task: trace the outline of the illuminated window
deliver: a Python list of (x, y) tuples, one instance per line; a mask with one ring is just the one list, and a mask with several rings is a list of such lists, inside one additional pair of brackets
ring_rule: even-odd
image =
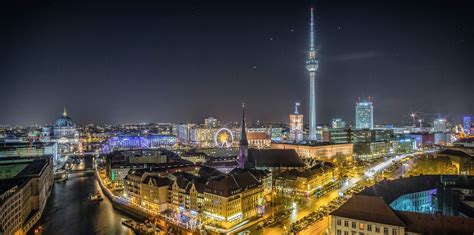
[(363, 223), (359, 223), (359, 228), (360, 230), (364, 230), (364, 224)]

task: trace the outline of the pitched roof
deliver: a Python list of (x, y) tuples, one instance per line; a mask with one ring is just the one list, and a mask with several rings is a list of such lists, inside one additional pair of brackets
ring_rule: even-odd
[(270, 138), (268, 134), (264, 132), (251, 132), (247, 133), (247, 139), (250, 140), (257, 140), (266, 139), (270, 140)]
[(199, 171), (198, 174), (202, 177), (208, 178), (213, 177), (220, 176), (225, 174), (216, 169), (208, 166), (202, 165), (204, 166), (201, 166)]
[(384, 199), (386, 203), (390, 204), (391, 203), (401, 196), (408, 194), (424, 191), (431, 190), (437, 188), (441, 181), (439, 175), (421, 175), (421, 176), (402, 178), (394, 180), (386, 181), (388, 180), (382, 181), (372, 186), (365, 189), (358, 194), (362, 195), (380, 197)]
[(211, 193), (226, 197), (228, 197), (249, 189), (261, 186), (262, 184), (249, 170), (245, 170), (243, 171), (235, 171), (232, 173), (219, 177), (214, 178), (208, 181), (206, 185), (205, 192)]
[(268, 177), (271, 173), (271, 172), (267, 170), (252, 169), (244, 168), (246, 169), (238, 168), (234, 168), (233, 170), (228, 173), (231, 174), (240, 174), (244, 172), (250, 172), (253, 176), (259, 180), (261, 180), (264, 178)]
[(205, 190), (206, 192), (226, 197), (232, 196), (233, 195), (240, 191), (239, 189), (240, 189), (237, 183), (233, 177), (229, 175), (224, 176), (209, 180), (206, 185)]
[(310, 168), (305, 169), (301, 171), (294, 169), (288, 170), (279, 174), (279, 178), (280, 177), (288, 179), (295, 179), (298, 177), (306, 178), (307, 179), (311, 179), (320, 175), (327, 171), (330, 171), (333, 167), (334, 169), (334, 164), (329, 162), (318, 162), (318, 163), (314, 165)]
[(254, 163), (256, 167), (304, 167), (305, 165), (294, 149), (248, 149), (248, 162)]
[(355, 195), (346, 202), (346, 203), (331, 213), (331, 215), (342, 217), (355, 219), (372, 222), (392, 225), (397, 226), (405, 226), (405, 224), (400, 220), (392, 209), (385, 202), (381, 197), (377, 197), (361, 195)]
[(406, 231), (409, 232), (424, 234), (473, 234), (474, 228), (474, 219), (472, 218), (459, 217), (438, 215), (434, 214), (420, 213), (401, 211), (394, 211), (402, 221), (403, 220), (406, 225)]
[(165, 177), (153, 176), (147, 176), (144, 181), (143, 183), (147, 184), (151, 184), (150, 183), (156, 187), (158, 187), (169, 186), (170, 182), (170, 180), (169, 179)]

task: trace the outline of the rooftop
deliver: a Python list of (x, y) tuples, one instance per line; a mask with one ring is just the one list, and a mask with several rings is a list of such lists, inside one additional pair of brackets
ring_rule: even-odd
[(380, 197), (384, 199), (387, 204), (391, 203), (401, 196), (408, 194), (434, 189), (440, 184), (440, 176), (436, 175), (425, 175), (421, 176), (411, 177), (392, 180), (385, 180), (380, 182), (376, 184), (371, 187), (365, 189), (359, 193), (360, 195)]
[(399, 226), (405, 226), (404, 222), (401, 221), (394, 212), (381, 197), (377, 197), (361, 195), (353, 195), (347, 202), (337, 209), (330, 214), (332, 215), (342, 217), (349, 218), (385, 224)]
[(167, 186), (169, 185), (171, 181), (168, 178), (164, 177), (152, 176), (148, 176), (144, 179), (143, 183), (146, 184), (153, 185), (156, 187), (160, 187)]
[(41, 159), (36, 159), (26, 166), (23, 170), (18, 173), (16, 177), (26, 177), (35, 175), (39, 175), (43, 170), (48, 163), (48, 160), (43, 158), (39, 158)]
[(247, 135), (247, 139), (250, 140), (257, 140), (266, 139), (270, 140), (270, 136), (267, 133), (263, 132), (248, 132)]
[(474, 226), (474, 219), (470, 218), (459, 217), (430, 214), (410, 212), (400, 211), (395, 211), (396, 215), (406, 224), (406, 231), (424, 234), (473, 234)]
[(262, 184), (256, 175), (252, 174), (252, 170), (246, 169), (235, 169), (228, 174), (220, 177), (216, 177), (208, 181), (206, 185), (206, 192), (213, 193), (221, 196), (228, 197), (249, 189), (261, 186)]
[(4, 194), (4, 193), (13, 188), (17, 186), (20, 187), (30, 179), (26, 178), (7, 178), (9, 179), (4, 179), (0, 180), (0, 195)]
[(474, 155), (469, 154), (467, 151), (464, 151), (460, 149), (450, 148), (449, 149), (445, 149), (439, 152), (438, 154), (450, 155), (462, 157), (470, 157), (474, 158)]
[(321, 146), (338, 145), (346, 145), (350, 143), (340, 143), (322, 142), (312, 142), (302, 143), (284, 142), (276, 142), (271, 144), (282, 144), (287, 145), (304, 146), (314, 147)]
[(334, 164), (330, 162), (320, 162), (309, 168), (302, 171), (300, 171), (293, 169), (284, 172), (278, 175), (285, 178), (291, 178), (295, 179), (297, 177), (301, 177), (309, 179), (317, 176), (325, 172), (334, 168)]
[(401, 196), (408, 194), (424, 191), (431, 190), (437, 188), (438, 186), (445, 185), (446, 187), (451, 186), (466, 186), (471, 188), (474, 187), (474, 176), (446, 175), (422, 175), (420, 176), (410, 177), (387, 181), (385, 180), (380, 182), (376, 184), (371, 187), (365, 189), (358, 194), (362, 195), (380, 197), (384, 199), (385, 202), (389, 204)]
[(294, 149), (248, 149), (248, 162), (255, 164), (256, 167), (304, 167), (305, 165), (301, 158), (299, 156)]

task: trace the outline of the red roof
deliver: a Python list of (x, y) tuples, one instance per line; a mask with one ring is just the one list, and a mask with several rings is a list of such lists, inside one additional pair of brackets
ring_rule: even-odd
[(248, 133), (247, 134), (247, 139), (250, 140), (257, 140), (266, 139), (270, 139), (269, 135), (266, 134), (268, 133), (262, 132), (250, 132)]

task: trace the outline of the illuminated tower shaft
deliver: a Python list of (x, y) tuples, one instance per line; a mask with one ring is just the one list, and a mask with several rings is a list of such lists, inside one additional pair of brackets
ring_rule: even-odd
[(313, 8), (311, 8), (311, 12), (310, 35), (310, 43), (308, 60), (306, 62), (306, 67), (309, 72), (310, 82), (310, 88), (309, 111), (309, 140), (315, 141), (317, 140), (316, 129), (316, 109), (315, 80), (316, 72), (318, 68), (319, 64), (318, 60), (316, 58), (316, 54), (314, 34), (314, 19)]

